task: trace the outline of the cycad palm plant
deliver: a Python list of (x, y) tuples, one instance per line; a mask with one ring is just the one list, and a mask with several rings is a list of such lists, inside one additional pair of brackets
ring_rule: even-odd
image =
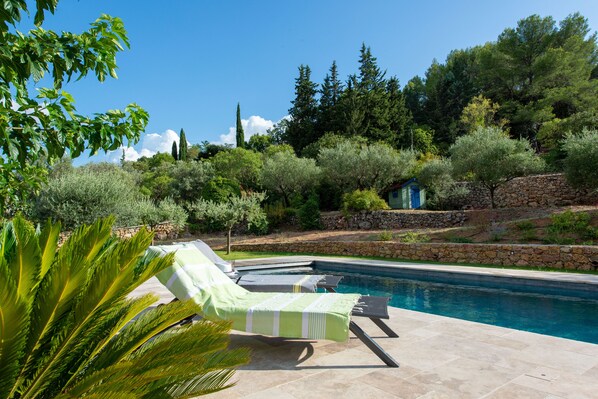
[(168, 327), (199, 311), (192, 303), (177, 302), (144, 311), (157, 299), (153, 294), (130, 300), (127, 295), (143, 282), (172, 264), (172, 257), (152, 258), (144, 254), (152, 239), (151, 233), (143, 230), (127, 241), (111, 237), (113, 220), (109, 218), (77, 229), (57, 251), (60, 226), (49, 222), (39, 231), (23, 218), (18, 217), (3, 225), (0, 235), (0, 398), (185, 398), (213, 392), (227, 387), (235, 367), (248, 361), (247, 351), (242, 349), (228, 350), (230, 325), (223, 323), (199, 322), (187, 327), (174, 328), (157, 335)]

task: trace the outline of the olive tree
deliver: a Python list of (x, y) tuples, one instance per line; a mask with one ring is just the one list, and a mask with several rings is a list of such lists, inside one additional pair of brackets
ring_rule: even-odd
[(323, 172), (324, 177), (331, 183), (339, 187), (346, 192), (355, 190), (374, 189), (379, 193), (399, 179), (411, 177), (416, 163), (416, 153), (407, 150), (399, 152), (387, 145), (378, 143), (367, 145), (363, 145), (348, 141), (344, 141), (332, 148), (321, 148), (318, 158), (318, 162)]
[[(115, 150), (125, 143), (137, 141), (148, 122), (148, 113), (132, 102), (122, 110), (109, 110), (103, 113), (95, 113), (91, 116), (79, 114), (75, 106), (75, 99), (62, 88), (65, 82), (73, 82), (94, 74), (98, 81), (103, 81), (108, 77), (116, 78), (116, 55), (130, 45), (121, 19), (105, 15), (100, 16), (84, 33), (58, 32), (42, 28), (46, 12), (55, 12), (59, 0), (37, 0), (33, 2), (18, 0), (8, 0), (3, 2), (0, 12), (0, 146), (0, 213), (11, 214), (24, 203), (24, 198), (31, 189), (37, 189), (46, 178), (45, 163), (52, 163), (67, 154), (74, 159), (88, 149), (92, 154), (100, 150)], [(34, 28), (25, 33), (19, 31), (22, 15), (28, 15), (30, 6), (35, 7)], [(43, 78), (51, 82), (50, 87), (36, 87)], [(30, 92), (35, 86), (37, 94)]]
[(566, 157), (564, 161), (565, 171), (567, 179), (574, 187), (587, 188), (594, 190), (598, 189), (598, 130), (592, 130), (584, 129), (582, 133), (578, 135), (569, 135), (563, 140), (562, 147), (566, 154)]
[(265, 223), (266, 216), (260, 205), (265, 198), (265, 194), (261, 193), (252, 193), (241, 197), (231, 196), (226, 201), (218, 202), (201, 199), (196, 202), (192, 205), (192, 210), (196, 218), (201, 221), (212, 224), (218, 224), (224, 226), (226, 231), (227, 243), (227, 254), (230, 254), (232, 229), (237, 225), (246, 221), (250, 227), (254, 224), (261, 223)]
[(268, 190), (282, 195), (286, 205), (289, 205), (291, 195), (298, 193), (303, 193), (317, 185), (320, 178), (320, 169), (313, 159), (303, 158), (298, 158), (294, 153), (288, 152), (279, 152), (270, 157), (265, 160), (261, 173), (261, 184)]
[(535, 154), (527, 140), (509, 138), (508, 134), (496, 127), (479, 128), (471, 134), (458, 138), (450, 148), (451, 159), (455, 175), (478, 182), (489, 191), (492, 207), (496, 209), (495, 192), (498, 187), (516, 177), (542, 172), (544, 168), (544, 161)]
[(441, 158), (439, 159), (433, 159), (427, 162), (422, 166), (417, 174), (417, 179), (428, 191), (431, 195), (426, 201), (426, 207), (441, 209), (446, 207), (451, 199), (457, 197), (467, 194), (467, 190), (463, 185), (459, 185), (453, 178), (453, 167), (450, 159)]

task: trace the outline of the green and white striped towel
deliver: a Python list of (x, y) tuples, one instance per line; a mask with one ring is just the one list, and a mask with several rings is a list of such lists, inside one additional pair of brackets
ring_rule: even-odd
[(233, 322), (233, 329), (259, 334), (285, 337), (290, 338), (325, 339), (343, 342), (348, 339), (350, 314), (360, 295), (356, 294), (314, 293), (266, 293), (250, 292), (237, 285), (221, 271), (194, 246), (186, 244), (164, 246), (151, 246), (149, 252), (160, 255), (176, 251), (174, 264), (156, 276), (179, 300), (191, 299), (201, 306), (203, 316), (209, 319), (229, 320)]

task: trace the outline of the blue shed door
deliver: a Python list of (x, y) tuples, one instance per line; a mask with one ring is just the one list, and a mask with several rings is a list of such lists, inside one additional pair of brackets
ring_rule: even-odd
[(416, 209), (420, 208), (421, 205), (420, 200), (420, 191), (419, 187), (415, 186), (410, 186), (411, 206), (411, 208)]

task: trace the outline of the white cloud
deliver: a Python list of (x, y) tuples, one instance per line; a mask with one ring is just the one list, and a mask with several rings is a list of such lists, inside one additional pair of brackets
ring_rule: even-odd
[[(253, 115), (248, 118), (250, 119), (242, 119), (241, 121), (244, 131), (245, 140), (247, 141), (252, 136), (256, 134), (265, 134), (267, 130), (274, 126), (275, 122), (265, 119), (260, 116)], [(219, 140), (214, 143), (218, 144), (236, 144), (236, 127), (230, 127), (228, 134), (221, 134)]]
[(162, 133), (151, 133), (143, 136), (141, 148), (138, 152), (134, 147), (125, 147), (123, 146), (117, 150), (109, 152), (108, 156), (111, 162), (119, 162), (122, 156), (123, 148), (125, 151), (125, 160), (130, 161), (134, 161), (144, 156), (149, 158), (159, 152), (164, 153), (170, 153), (172, 148), (173, 141), (179, 145), (179, 136), (174, 130), (169, 129)]

